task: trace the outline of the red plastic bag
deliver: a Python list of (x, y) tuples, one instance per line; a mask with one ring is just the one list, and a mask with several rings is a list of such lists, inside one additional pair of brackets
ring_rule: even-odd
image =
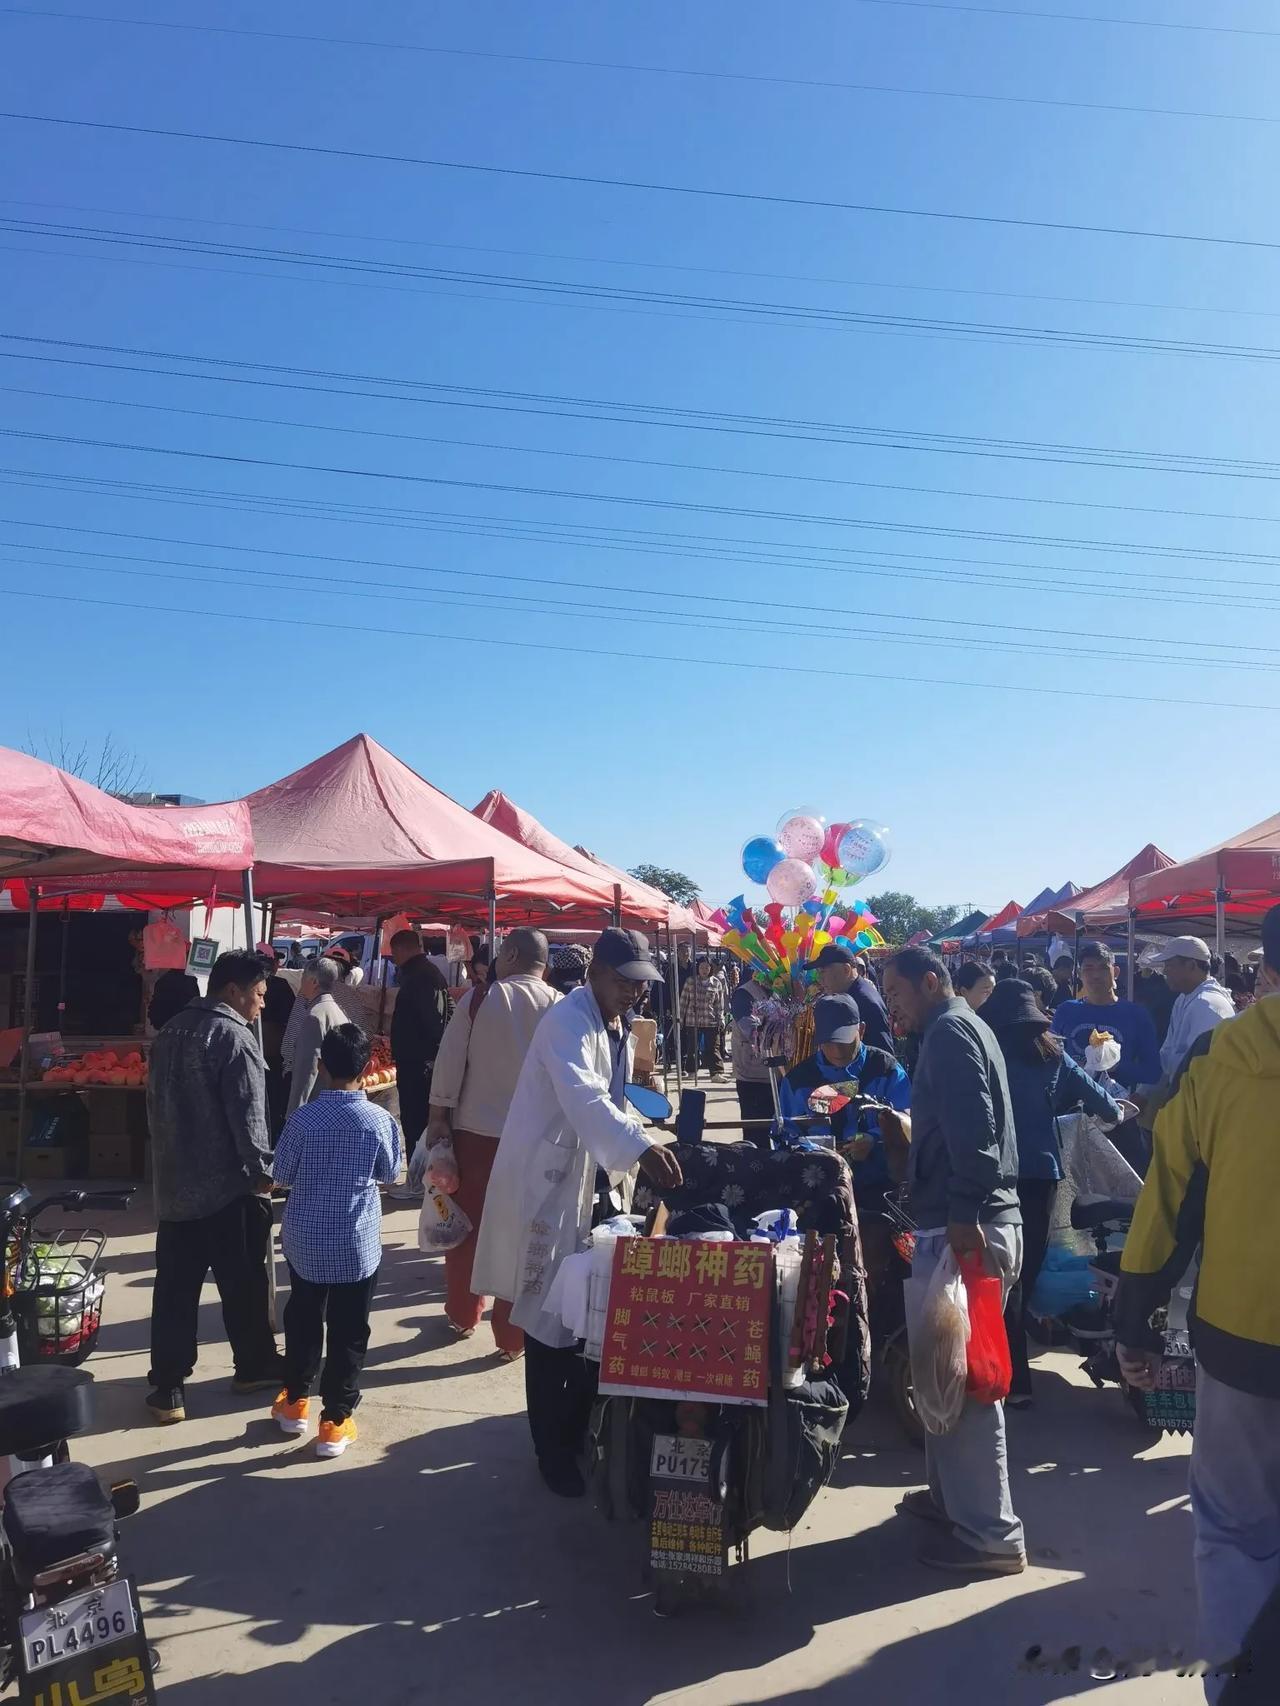
[(988, 1273), (979, 1253), (968, 1253), (962, 1259), (960, 1265), (968, 1303), (970, 1331), (967, 1347), (966, 1394), (976, 1402), (993, 1404), (1006, 1398), (1010, 1391), (1012, 1375), (1011, 1358), (1003, 1310), (1002, 1285), (999, 1276)]

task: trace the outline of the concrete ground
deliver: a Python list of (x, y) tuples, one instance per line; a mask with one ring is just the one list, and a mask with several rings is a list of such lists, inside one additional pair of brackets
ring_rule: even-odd
[[(271, 1426), (264, 1402), (234, 1398), (215, 1292), (206, 1291), (201, 1365), (187, 1389), (188, 1423), (161, 1430), (143, 1410), (152, 1268), (149, 1217), (141, 1207), (112, 1220), (106, 1322), (91, 1368), (99, 1381), (99, 1431), (75, 1448), (106, 1475), (134, 1475), (144, 1506), (123, 1532), (127, 1563), (141, 1584), (149, 1630), (164, 1659), (158, 1687), (167, 1706), (346, 1706), (355, 1701), (453, 1706), (509, 1697), (522, 1705), (788, 1702), (1039, 1703), (1101, 1694), (1113, 1706), (1199, 1701), (1201, 1685), (1166, 1673), (1113, 1682), (1091, 1679), (1087, 1660), (1100, 1648), (1136, 1658), (1190, 1642), (1193, 1616), (1185, 1442), (1145, 1435), (1114, 1389), (1096, 1393), (1063, 1353), (1040, 1358), (1036, 1409), (1009, 1418), (1015, 1503), (1027, 1526), (1033, 1566), (1023, 1577), (962, 1585), (917, 1565), (918, 1524), (893, 1514), (902, 1490), (921, 1484), (921, 1457), (874, 1401), (848, 1430), (837, 1476), (793, 1537), (755, 1536), (737, 1611), (658, 1621), (640, 1577), (641, 1529), (608, 1526), (587, 1501), (559, 1501), (536, 1478), (524, 1423), (522, 1369), (498, 1364), (486, 1326), (469, 1342), (455, 1343), (442, 1320), (442, 1262), (416, 1251), (416, 1211), (388, 1204), (383, 1282), (376, 1303), (358, 1446), (327, 1465)], [(1076, 1647), (1085, 1660), (1075, 1673), (1050, 1674), (1025, 1662), (1033, 1646), (1052, 1656)]]

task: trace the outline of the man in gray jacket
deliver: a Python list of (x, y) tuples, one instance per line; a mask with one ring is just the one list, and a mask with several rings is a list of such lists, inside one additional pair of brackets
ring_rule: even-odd
[(287, 1115), (308, 1102), (315, 1092), (318, 1081), (321, 1046), (329, 1030), (347, 1022), (347, 1016), (332, 994), (341, 977), (340, 965), (334, 960), (321, 956), (310, 965), (301, 980), (299, 994), (304, 1010), (293, 1040), (289, 1067), (290, 1079)]
[(167, 1423), (185, 1420), (184, 1383), (197, 1362), (199, 1293), (210, 1268), (213, 1273), (234, 1358), (234, 1390), (246, 1393), (280, 1385), (282, 1366), (269, 1313), (267, 1264), (271, 1232), (271, 1153), (266, 1104), (266, 1064), (252, 1025), (261, 1013), (268, 971), (258, 955), (241, 951), (220, 955), (209, 974), (209, 995), (192, 1003), (163, 1026), (151, 1048), (147, 1098), (158, 1228), (151, 1325), (151, 1388), (146, 1401), (156, 1420)]
[[(908, 1338), (919, 1339), (930, 1280), (948, 1247), (960, 1258), (976, 1258), (1001, 1279), (1005, 1297), (1019, 1275), (1022, 1259), (1022, 1226), (1017, 1191), (1017, 1148), (1005, 1064), (994, 1034), (963, 999), (955, 997), (945, 962), (926, 949), (903, 949), (888, 962), (883, 988), (895, 1023), (922, 1038), (913, 1080), (911, 1116), (880, 1112), (880, 1129), (891, 1149), (895, 1138), (909, 1142), (907, 1169), (911, 1214), (918, 1228), (906, 1300)], [(926, 1437), (928, 1489), (906, 1495), (899, 1508), (936, 1525), (938, 1533), (920, 1556), (930, 1566), (962, 1574), (1016, 1574), (1026, 1567), (1023, 1529), (1013, 1510), (1009, 1486), (1003, 1405), (968, 1401), (951, 1431)]]

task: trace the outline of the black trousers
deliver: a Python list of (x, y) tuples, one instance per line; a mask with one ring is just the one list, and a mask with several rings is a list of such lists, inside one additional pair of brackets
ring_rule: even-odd
[(584, 1360), (578, 1346), (550, 1348), (526, 1333), (524, 1362), (527, 1412), (534, 1447), (540, 1466), (553, 1472), (575, 1467), (583, 1450), (598, 1380), (597, 1365)]
[(397, 1089), (401, 1128), (404, 1140), (406, 1164), (411, 1156), (418, 1139), (423, 1134), (428, 1120), (432, 1071), (431, 1065), (418, 1061), (401, 1066), (397, 1061)]
[(1006, 1300), (1005, 1319), (1010, 1348), (1012, 1367), (1011, 1396), (1031, 1396), (1031, 1379), (1026, 1322), (1027, 1305), (1044, 1262), (1057, 1188), (1056, 1180), (1019, 1178), (1017, 1186), (1023, 1221), (1023, 1262), (1019, 1281), (1011, 1289)]
[[(775, 1114), (771, 1087), (769, 1082), (736, 1079), (735, 1084), (741, 1117), (744, 1121), (760, 1119), (772, 1122)], [(769, 1125), (744, 1127), (743, 1137), (765, 1150), (772, 1148)]]
[(270, 1316), (267, 1267), (272, 1225), (271, 1199), (248, 1193), (207, 1218), (185, 1221), (161, 1221), (157, 1227), (156, 1264), (151, 1323), (151, 1383), (160, 1388), (179, 1386), (192, 1372), (197, 1361), (199, 1297), (207, 1274), (211, 1268), (222, 1304), (223, 1319), (238, 1379), (264, 1378), (278, 1371), (279, 1357)]
[(305, 1280), (290, 1267), (291, 1294), (284, 1312), (286, 1387), (290, 1402), (308, 1395), (318, 1375), (323, 1408), (322, 1420), (340, 1422), (349, 1417), (360, 1402), (359, 1380), (370, 1339), (370, 1311), (379, 1273), (360, 1281), (326, 1285)]

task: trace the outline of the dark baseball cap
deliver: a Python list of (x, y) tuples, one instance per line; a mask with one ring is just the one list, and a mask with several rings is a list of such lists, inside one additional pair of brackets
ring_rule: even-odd
[(856, 1002), (848, 995), (822, 996), (814, 1005), (814, 1034), (816, 1043), (856, 1043), (860, 1038), (861, 1017)]
[(652, 958), (647, 937), (639, 932), (610, 927), (602, 932), (594, 946), (594, 958), (629, 980), (656, 982), (662, 981), (663, 974)]
[(834, 943), (829, 943), (822, 948), (817, 958), (809, 963), (809, 969), (822, 969), (834, 965), (855, 965), (857, 956), (849, 949)]

